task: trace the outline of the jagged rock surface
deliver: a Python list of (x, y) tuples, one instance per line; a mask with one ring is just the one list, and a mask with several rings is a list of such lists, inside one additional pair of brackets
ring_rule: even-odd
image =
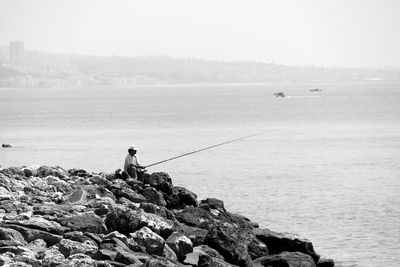
[(0, 168), (0, 266), (191, 266), (334, 266), (333, 260), (320, 258), (310, 241), (293, 234), (279, 233), (266, 229), (259, 229), (258, 224), (241, 215), (228, 212), (220, 199), (210, 198), (199, 201), (196, 194), (183, 187), (174, 187), (171, 178), (167, 173), (159, 172), (143, 175), (140, 180), (129, 178), (117, 171), (113, 173), (90, 173), (81, 169), (66, 170), (60, 167), (42, 166)]

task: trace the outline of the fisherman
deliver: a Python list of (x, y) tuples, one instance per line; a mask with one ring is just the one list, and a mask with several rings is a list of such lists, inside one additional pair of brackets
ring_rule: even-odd
[(136, 156), (137, 150), (138, 149), (134, 146), (130, 146), (128, 150), (128, 154), (125, 159), (124, 168), (125, 172), (131, 177), (137, 179), (138, 177), (138, 172), (144, 172), (142, 171), (146, 168), (145, 167), (141, 166), (138, 161)]

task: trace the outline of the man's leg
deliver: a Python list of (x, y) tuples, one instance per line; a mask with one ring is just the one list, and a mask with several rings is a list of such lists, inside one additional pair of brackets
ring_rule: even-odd
[(130, 177), (135, 178), (133, 179), (137, 179), (137, 172), (135, 167), (133, 166), (129, 166), (127, 171)]

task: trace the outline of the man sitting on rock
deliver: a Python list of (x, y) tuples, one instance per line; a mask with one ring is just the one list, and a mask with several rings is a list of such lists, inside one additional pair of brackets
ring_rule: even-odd
[(139, 164), (136, 155), (137, 149), (135, 146), (131, 146), (128, 150), (128, 154), (125, 159), (124, 168), (125, 172), (131, 177), (135, 179), (139, 178), (138, 177), (138, 171), (141, 172), (143, 172), (144, 167)]

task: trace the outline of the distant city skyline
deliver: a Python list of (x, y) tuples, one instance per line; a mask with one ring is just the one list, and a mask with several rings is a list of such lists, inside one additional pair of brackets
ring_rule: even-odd
[(27, 50), (54, 53), (105, 56), (158, 56), (167, 55), (171, 57), (226, 61), (258, 61), (292, 66), (367, 67), (400, 66), (400, 37), (399, 33), (400, 17), (400, 1), (394, 0), (328, 0), (324, 1), (312, 0), (297, 1), (293, 0), (273, 1), (229, 1), (225, 0), (213, 1), (169, 0), (129, 1), (89, 0), (85, 1), (43, 0), (30, 1), (26, 0), (1, 0), (0, 5), (0, 45), (8, 46), (11, 41), (23, 41)]

